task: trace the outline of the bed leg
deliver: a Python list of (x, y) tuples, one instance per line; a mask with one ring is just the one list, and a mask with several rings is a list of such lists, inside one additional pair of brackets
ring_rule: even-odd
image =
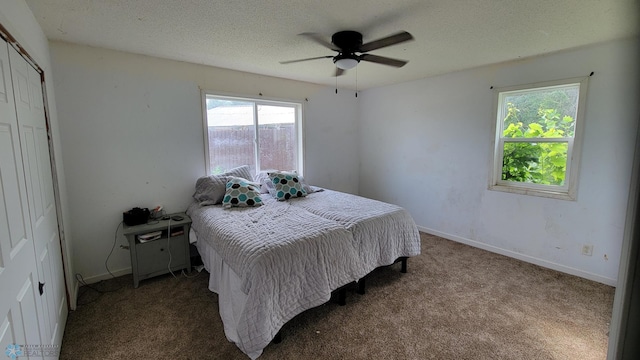
[(400, 258), (401, 262), (401, 273), (407, 273), (407, 261), (408, 257), (402, 257)]
[(272, 341), (274, 344), (278, 344), (281, 343), (282, 339), (282, 336), (280, 330), (275, 336)]
[(361, 295), (364, 295), (365, 293), (365, 278), (362, 278), (358, 281), (357, 286), (357, 293)]
[(338, 290), (338, 297), (337, 301), (340, 306), (345, 306), (346, 304), (346, 289), (347, 288), (343, 287)]

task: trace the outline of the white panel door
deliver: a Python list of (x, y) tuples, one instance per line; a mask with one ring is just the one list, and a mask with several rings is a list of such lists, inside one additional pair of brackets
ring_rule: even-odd
[(40, 282), (45, 284), (39, 300), (44, 316), (40, 320), (43, 344), (61, 345), (63, 330), (67, 315), (66, 297), (56, 210), (48, 142), (48, 134), (43, 103), (42, 85), (39, 73), (22, 58), (14, 48), (10, 47), (9, 52), (18, 124), (30, 218), (36, 254), (36, 264)]
[(35, 249), (28, 209), (25, 178), (23, 172), (23, 164), (10, 70), (8, 48), (7, 43), (0, 39), (0, 351), (4, 354), (10, 345), (41, 344), (40, 323), (42, 316), (39, 305), (38, 282)]

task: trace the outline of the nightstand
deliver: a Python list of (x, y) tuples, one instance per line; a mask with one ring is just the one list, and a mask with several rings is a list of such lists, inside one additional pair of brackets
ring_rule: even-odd
[[(169, 216), (181, 216), (183, 220), (151, 220), (145, 224), (131, 226), (123, 225), (123, 234), (129, 242), (134, 288), (138, 287), (139, 281), (159, 275), (168, 273), (170, 268), (172, 272), (183, 270), (191, 271), (189, 244), (188, 236), (191, 222), (191, 218), (184, 213), (176, 213)], [(159, 239), (146, 241), (139, 236), (159, 232)]]

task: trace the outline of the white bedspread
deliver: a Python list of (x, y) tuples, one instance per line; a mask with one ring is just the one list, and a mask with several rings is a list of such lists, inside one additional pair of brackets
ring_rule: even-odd
[(238, 337), (226, 335), (229, 339), (237, 338), (237, 346), (246, 354), (255, 357), (268, 345), (284, 323), (305, 310), (321, 305), (329, 300), (331, 291), (360, 278), (366, 270), (360, 259), (351, 232), (336, 222), (311, 213), (299, 207), (292, 206), (290, 202), (278, 202), (272, 199), (265, 199), (265, 205), (254, 208), (240, 208), (224, 209), (219, 206), (202, 207), (195, 203), (190, 206), (187, 212), (192, 218), (192, 226), (197, 233), (199, 241), (207, 241), (241, 279), (241, 291), (247, 295), (245, 306), (235, 325)]
[(302, 208), (312, 213), (337, 222), (352, 232), (357, 250), (365, 269), (361, 277), (367, 274), (377, 267), (391, 264), (400, 257), (419, 256), (421, 249), (419, 233), (414, 221), (408, 212), (399, 206), (345, 193), (329, 190), (318, 191), (301, 198), (297, 198), (289, 200), (292, 206)]

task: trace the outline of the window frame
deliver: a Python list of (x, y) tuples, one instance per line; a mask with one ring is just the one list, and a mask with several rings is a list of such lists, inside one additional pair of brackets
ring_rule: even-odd
[[(203, 89), (201, 91), (202, 113), (205, 162), (205, 171), (207, 175), (211, 174), (209, 146), (207, 103), (207, 96), (219, 99), (251, 102), (253, 103), (254, 135), (254, 159), (256, 166), (256, 173), (263, 171), (260, 167), (260, 157), (259, 130), (257, 112), (258, 105), (275, 106), (287, 106), (295, 108), (295, 127), (297, 151), (295, 157), (296, 169), (291, 169), (297, 171), (300, 175), (304, 175), (305, 154), (304, 147), (304, 103), (293, 100), (259, 97), (259, 98), (248, 96), (211, 91)], [(238, 164), (239, 166), (245, 164)]]
[[(492, 159), (490, 175), (489, 189), (498, 191), (566, 200), (576, 200), (580, 157), (583, 139), (584, 117), (586, 102), (588, 82), (589, 77), (579, 77), (566, 79), (495, 88), (493, 100), (493, 113), (494, 118), (492, 130), (493, 137), (492, 146)], [(568, 86), (569, 85), (579, 85), (577, 111), (575, 121), (573, 138), (506, 138), (502, 136), (504, 129), (505, 106), (503, 106), (504, 97), (516, 93), (524, 93), (537, 90)], [(502, 180), (502, 173), (504, 144), (511, 142), (536, 143), (567, 143), (567, 162), (565, 180), (565, 184), (561, 186), (555, 185), (535, 184)]]

